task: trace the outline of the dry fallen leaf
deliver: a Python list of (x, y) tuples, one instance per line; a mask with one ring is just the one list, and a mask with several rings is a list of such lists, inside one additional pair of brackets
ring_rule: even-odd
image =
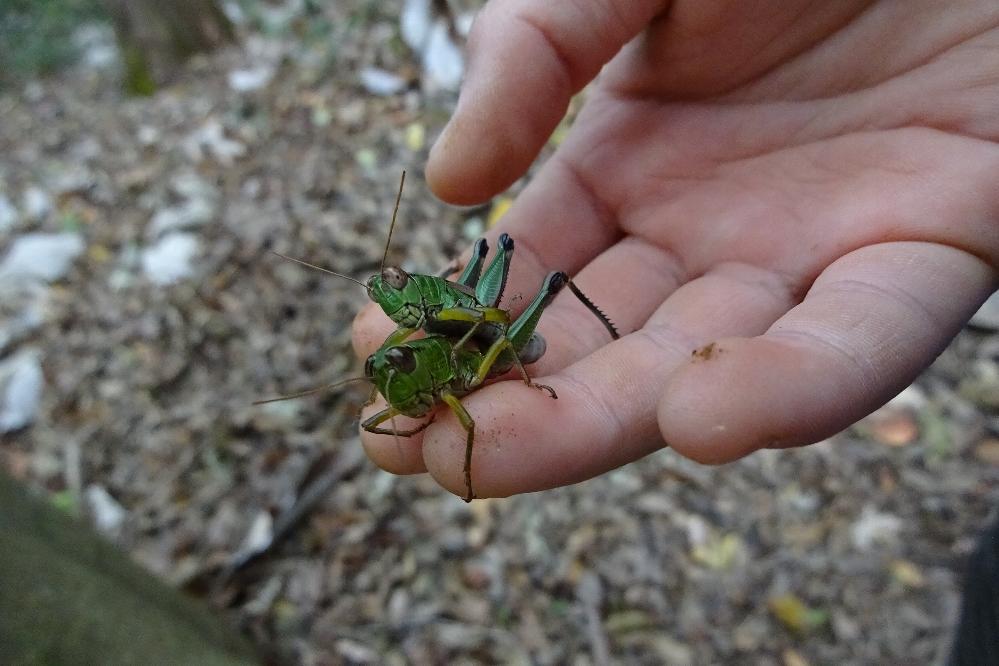
[(513, 199), (509, 197), (499, 197), (494, 202), (487, 217), (486, 228), (492, 228), (509, 209), (513, 203)]
[(691, 552), (691, 556), (697, 562), (711, 569), (722, 570), (731, 568), (738, 559), (743, 550), (743, 544), (740, 538), (734, 534), (728, 534), (718, 538), (712, 538), (705, 543), (694, 547)]
[(891, 562), (890, 567), (893, 578), (907, 587), (914, 588), (921, 588), (925, 586), (926, 582), (921, 570), (913, 563), (906, 560), (896, 559)]
[(797, 651), (791, 648), (786, 648), (782, 654), (782, 656), (785, 666), (809, 666), (809, 663), (807, 659)]
[(975, 447), (974, 454), (977, 459), (991, 465), (999, 466), (999, 438), (990, 438), (981, 442)]
[(788, 593), (771, 598), (768, 603), (769, 608), (776, 618), (786, 627), (798, 633), (806, 633), (826, 623), (828, 619), (828, 614), (825, 610), (811, 608), (795, 595)]
[(870, 435), (876, 441), (887, 446), (898, 447), (908, 445), (917, 439), (919, 435), (919, 427), (912, 413), (907, 410), (882, 410), (870, 416)]

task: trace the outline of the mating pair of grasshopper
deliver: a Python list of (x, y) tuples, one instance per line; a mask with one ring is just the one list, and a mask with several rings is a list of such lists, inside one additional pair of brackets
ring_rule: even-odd
[[(565, 272), (552, 272), (546, 277), (538, 294), (522, 314), (512, 321), (509, 312), (498, 307), (507, 281), (514, 245), (513, 239), (502, 233), (496, 255), (483, 272), (488, 246), (485, 238), (476, 241), (471, 259), (455, 282), (446, 280), (455, 270), (438, 276), (410, 274), (395, 266), (385, 266), (406, 173), (402, 175), (380, 273), (363, 282), (289, 257), (283, 257), (360, 283), (398, 327), (366, 361), (363, 379), (371, 382), (385, 400), (388, 406), (362, 422), (360, 427), (372, 433), (409, 437), (428, 427), (434, 416), (413, 429), (402, 431), (381, 425), (399, 415), (417, 418), (428, 416), (437, 405), (446, 404), (453, 412), (466, 432), (464, 472), (466, 490), (465, 501), (475, 498), (470, 474), (475, 422), (459, 400), (490, 378), (499, 376), (516, 367), (527, 384), (547, 392), (552, 399), (558, 398), (552, 388), (532, 381), (523, 366), (537, 361), (546, 351), (545, 341), (535, 330), (543, 311), (566, 285), (597, 316), (615, 339), (619, 336), (608, 318), (573, 284)], [(343, 385), (339, 383), (273, 400), (291, 398)], [(407, 339), (421, 329), (427, 336), (413, 341)]]

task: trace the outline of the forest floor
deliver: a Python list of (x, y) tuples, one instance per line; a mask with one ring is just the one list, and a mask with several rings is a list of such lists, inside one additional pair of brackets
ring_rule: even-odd
[[(6, 471), (90, 520), (145, 567), (223, 610), (270, 656), (293, 663), (600, 663), (875, 664), (930, 664), (944, 653), (956, 618), (962, 562), (999, 504), (999, 334), (968, 328), (912, 386), (882, 410), (828, 441), (804, 449), (760, 452), (727, 467), (702, 467), (666, 450), (575, 487), (467, 505), (425, 476), (397, 477), (380, 471), (362, 455), (356, 432), (360, 389), (254, 408), (253, 400), (329, 383), (358, 369), (349, 345), (351, 317), (365, 301), (363, 289), (277, 259), (270, 249), (361, 277), (378, 268), (400, 172), (410, 170), (392, 254), (414, 269), (437, 270), (481, 231), (491, 209), (449, 209), (432, 198), (420, 177), (430, 142), (446, 121), (456, 95), (422, 85), (420, 68), (400, 40), (395, 4), (331, 3), (324, 20), (268, 32), (244, 29), (243, 45), (193, 61), (175, 84), (148, 98), (124, 98), (112, 70), (82, 64), (67, 73), (0, 93), (0, 258), (29, 233), (58, 233), (72, 261), (42, 282), (0, 282), (0, 377), (40, 367), (44, 386), (32, 425), (0, 435), (0, 463)], [(372, 95), (358, 77), (369, 66), (400, 76), (402, 91)], [(295, 522), (288, 513), (312, 494), (319, 499)]]

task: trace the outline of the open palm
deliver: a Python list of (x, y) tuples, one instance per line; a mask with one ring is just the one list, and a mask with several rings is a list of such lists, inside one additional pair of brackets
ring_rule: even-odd
[[(730, 461), (760, 448), (804, 445), (834, 434), (887, 401), (929, 364), (998, 284), (999, 240), (999, 6), (992, 2), (810, 2), (803, 0), (633, 2), (493, 0), (478, 18), (470, 41), (471, 63), (457, 111), (431, 155), (427, 176), (437, 195), (456, 204), (484, 201), (523, 174), (565, 111), (568, 100), (607, 64), (565, 142), (526, 189), (492, 235), (507, 231), (518, 243), (508, 293), (533, 294), (548, 269), (566, 269), (627, 335), (611, 344), (599, 322), (566, 295), (547, 310), (540, 327), (550, 350), (532, 371), (559, 392), (556, 403), (517, 381), (494, 383), (463, 400), (477, 424), (473, 471), (478, 496), (501, 496), (579, 482), (668, 445), (704, 463)], [(428, 470), (447, 488), (462, 494), (464, 432), (454, 417), (444, 414), (422, 436), (397, 444), (392, 437), (363, 434), (368, 453), (383, 468), (403, 474)], [(355, 323), (355, 344), (362, 355), (372, 352), (392, 326), (370, 308)]]

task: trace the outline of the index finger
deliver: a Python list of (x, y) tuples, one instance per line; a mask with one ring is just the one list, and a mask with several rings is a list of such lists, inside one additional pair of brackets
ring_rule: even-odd
[(634, 0), (624, 3), (607, 0), (560, 0), (556, 2), (536, 2), (532, 0), (491, 0), (477, 16), (468, 42), (469, 66), (455, 114), (431, 152), (427, 171), (428, 181), (436, 194), (446, 201), (462, 204), (480, 203), (509, 186), (527, 170), (566, 111), (570, 98), (596, 75), (604, 65), (656, 15), (668, 5), (664, 0)]

